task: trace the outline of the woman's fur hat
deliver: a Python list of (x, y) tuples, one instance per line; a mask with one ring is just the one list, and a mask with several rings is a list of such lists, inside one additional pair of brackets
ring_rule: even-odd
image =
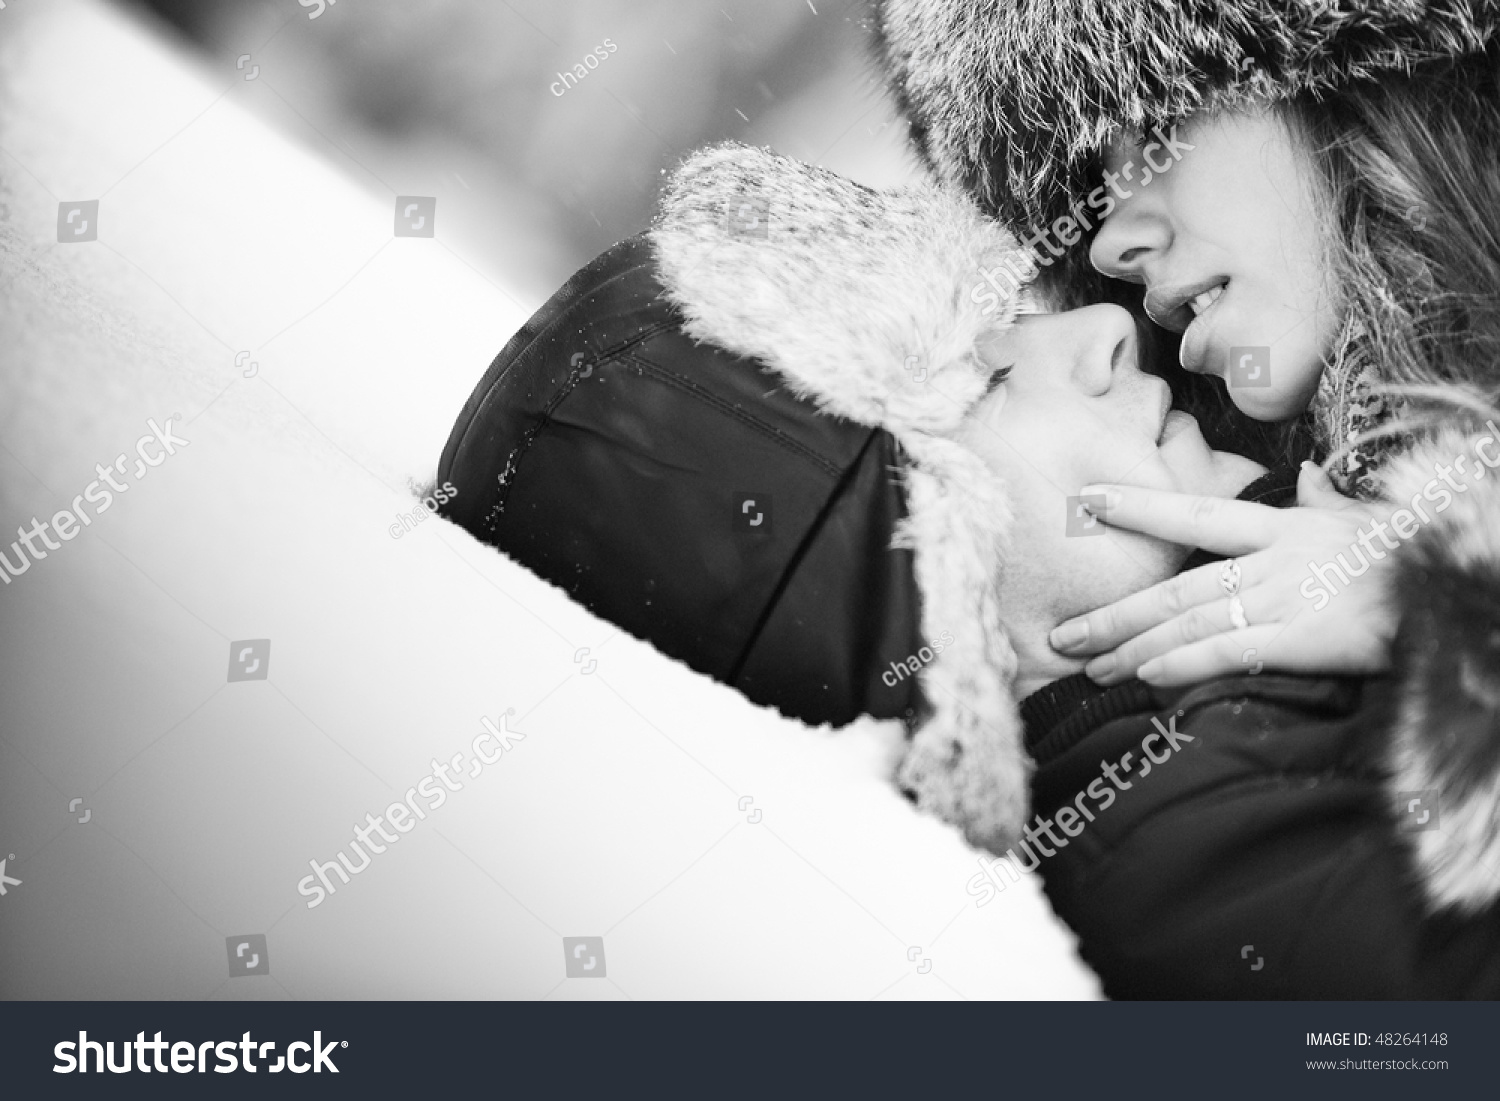
[(1172, 126), (1197, 110), (1251, 100), (1271, 102), (1414, 68), (1423, 63), (1482, 50), (1500, 29), (1500, 7), (1492, 3), (1443, 0), (1225, 0), (1182, 4), (1153, 0), (879, 0), (875, 28), (884, 67), (919, 151), (940, 180), (963, 186), (983, 208), (1017, 228), (1047, 226), (1088, 191), (1094, 159), (1110, 136), (1121, 130), (1141, 135)]

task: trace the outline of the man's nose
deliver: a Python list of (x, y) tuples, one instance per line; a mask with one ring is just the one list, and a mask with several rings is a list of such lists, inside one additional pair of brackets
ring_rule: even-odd
[(1137, 330), (1134, 317), (1125, 309), (1114, 304), (1100, 303), (1066, 314), (1075, 326), (1076, 340), (1072, 357), (1073, 382), (1084, 392), (1094, 396), (1102, 395), (1117, 385), (1122, 374), (1138, 372)]
[(1165, 213), (1142, 196), (1138, 195), (1120, 201), (1119, 205), (1101, 225), (1090, 248), (1090, 259), (1095, 269), (1107, 276), (1143, 285), (1148, 282), (1150, 267), (1170, 250), (1173, 240), (1172, 226)]

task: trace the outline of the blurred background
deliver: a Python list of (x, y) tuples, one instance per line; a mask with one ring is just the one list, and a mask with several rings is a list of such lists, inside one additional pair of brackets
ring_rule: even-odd
[(730, 139), (766, 146), (879, 187), (900, 183), (917, 173), (901, 124), (869, 61), (867, 0), (431, 0), (138, 0), (138, 5), (218, 66), (248, 55), (244, 102), (295, 140), (341, 164), (387, 202), (391, 194), (437, 195), (444, 236), (530, 310), (540, 305), (569, 275), (611, 244), (646, 228), (662, 172), (701, 144)]

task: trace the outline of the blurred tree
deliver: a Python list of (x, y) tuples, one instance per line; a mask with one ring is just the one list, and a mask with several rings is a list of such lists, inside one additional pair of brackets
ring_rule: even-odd
[[(883, 184), (909, 172), (893, 113), (866, 57), (865, 0), (428, 0), (361, 0), (328, 7), (319, 18), (292, 0), (144, 0), (197, 45), (226, 58), (255, 47), (268, 81), (301, 119), (346, 150), (360, 147), (357, 131), (373, 132), (393, 146), (430, 154), (434, 144), (460, 148), (477, 180), (458, 177), (498, 202), (494, 227), (470, 234), (506, 268), (526, 265), (524, 284), (553, 285), (608, 245), (645, 227), (662, 171), (701, 143), (732, 138), (762, 144)], [(605, 56), (570, 88), (559, 77), (602, 47)]]

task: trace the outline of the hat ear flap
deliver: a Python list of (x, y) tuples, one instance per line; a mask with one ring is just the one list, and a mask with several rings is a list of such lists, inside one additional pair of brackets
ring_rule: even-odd
[(922, 603), (922, 633), (932, 638), (948, 631), (954, 640), (921, 671), (921, 685), (933, 713), (917, 731), (898, 771), (898, 781), (924, 809), (961, 827), (971, 843), (999, 852), (1018, 838), (1028, 814), (1031, 764), (1025, 752), (1023, 730), (1011, 688), (1018, 661), (1000, 619), (999, 584), (1012, 516), (1004, 488), (973, 451), (948, 439), (910, 440), (911, 464), (906, 475), (908, 515), (899, 532), (898, 544), (912, 548)]

